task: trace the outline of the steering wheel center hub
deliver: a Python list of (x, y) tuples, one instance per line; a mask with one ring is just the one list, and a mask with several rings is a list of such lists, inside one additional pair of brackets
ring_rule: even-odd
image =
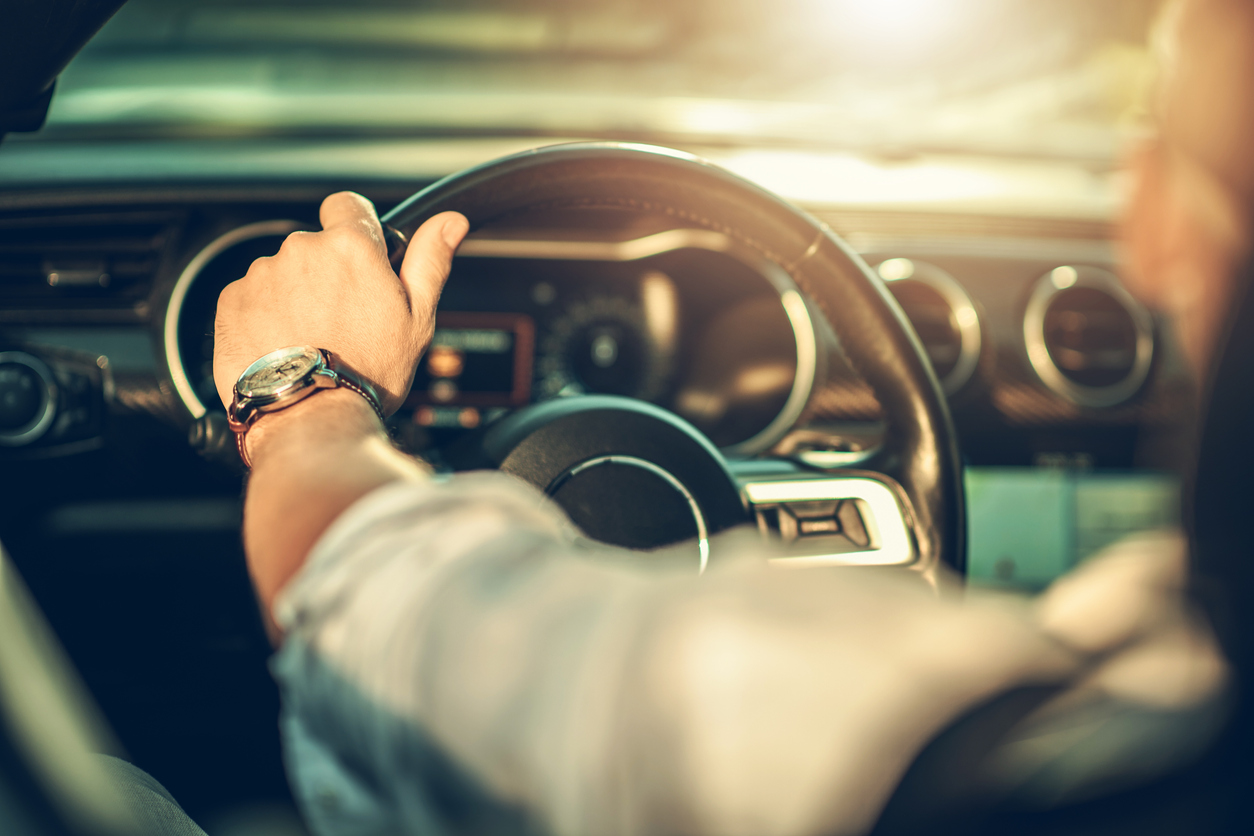
[(704, 570), (709, 554), (708, 538), (712, 534), (749, 520), (740, 492), (719, 451), (698, 430), (678, 416), (646, 402), (615, 396), (583, 396), (558, 399), (523, 408), (497, 422), (482, 438), (483, 463), (523, 479), (553, 498), (589, 538), (632, 549), (651, 550), (689, 540), (696, 541), (691, 565)]
[(708, 528), (703, 511), (693, 494), (675, 475), (653, 462), (630, 455), (605, 455), (592, 458), (571, 468), (548, 489), (548, 494), (566, 510), (573, 522), (591, 538), (642, 550), (652, 549), (683, 541), (695, 540), (699, 571), (705, 571), (709, 555)]

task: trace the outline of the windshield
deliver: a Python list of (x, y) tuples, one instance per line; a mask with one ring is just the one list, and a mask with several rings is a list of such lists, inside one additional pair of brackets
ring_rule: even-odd
[(1152, 0), (618, 0), (375, 0), (344, 2), (309, 0), (131, 0), (63, 74), (45, 135), (520, 135), (638, 139), (685, 144), (778, 145), (875, 150), (880, 153), (954, 151), (1109, 161), (1146, 82), (1145, 34), (1158, 4)]

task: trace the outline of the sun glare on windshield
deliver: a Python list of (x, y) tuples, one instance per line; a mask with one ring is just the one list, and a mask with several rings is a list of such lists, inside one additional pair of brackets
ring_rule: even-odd
[(888, 154), (943, 152), (1110, 161), (1119, 144), (1117, 135), (1146, 75), (1145, 33), (1160, 0), (1052, 0), (713, 0), (605, 2), (554, 0), (361, 0), (350, 5), (324, 0), (130, 0), (62, 76), (45, 135), (180, 136), (468, 136), (625, 139), (691, 148), (714, 146), (807, 148)]
[(894, 47), (909, 47), (943, 39), (965, 23), (969, 25), (974, 14), (979, 12), (979, 0), (876, 0), (870, 3), (859, 0), (813, 0), (819, 8), (819, 14), (825, 14), (833, 24), (847, 26), (868, 39)]

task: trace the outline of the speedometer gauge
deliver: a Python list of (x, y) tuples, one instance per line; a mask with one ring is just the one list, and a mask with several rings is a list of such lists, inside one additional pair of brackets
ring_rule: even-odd
[(592, 393), (612, 394), (648, 400), (658, 398), (668, 383), (672, 365), (671, 351), (650, 336), (642, 308), (627, 298), (602, 296), (571, 304), (553, 323), (541, 344), (537, 364), (536, 399)]

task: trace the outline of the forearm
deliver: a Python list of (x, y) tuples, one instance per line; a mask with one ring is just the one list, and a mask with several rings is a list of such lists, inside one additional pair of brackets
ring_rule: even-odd
[[(214, 328), (214, 381), (224, 407), (231, 408), (243, 394), (237, 389), (242, 374), (259, 360), (283, 349), (315, 348), (332, 354), (376, 394), (381, 415), (392, 414), (407, 398), (418, 361), (433, 335), (436, 306), (455, 251), (469, 226), (466, 218), (452, 211), (433, 216), (414, 232), (398, 273), (390, 263), (382, 228), (371, 203), (359, 195), (341, 192), (325, 199), (319, 212), (323, 231), (291, 233), (275, 256), (255, 260), (243, 277), (227, 286), (219, 296)], [(244, 543), (257, 594), (269, 617), (276, 595), (304, 564), (307, 554), (333, 521), (361, 496), (390, 481), (423, 477), (421, 466), (390, 448), (377, 415), (364, 398), (351, 391), (337, 389), (317, 393), (258, 419), (243, 437), (253, 469), (245, 504)], [(279, 378), (298, 367), (269, 368)]]
[[(701, 576), (648, 567), (648, 557), (598, 550), (572, 538), (557, 508), (503, 473), (474, 473), (438, 485), (385, 489), (357, 506), (317, 546), (316, 560), (285, 590), (279, 613), (289, 634), (273, 668), (283, 690), (287, 725), (318, 746), (288, 750), (300, 797), (315, 799), (327, 765), (307, 752), (332, 752), (337, 769), (379, 790), (380, 832), (400, 831), (395, 818), (420, 807), (425, 789), (447, 787), (449, 762), (491, 796), (520, 807), (556, 833), (647, 833), (671, 829), (678, 820), (692, 833), (848, 833), (867, 828), (918, 748), (950, 719), (1010, 684), (1054, 682), (1071, 674), (1073, 658), (1037, 634), (1025, 608), (937, 599), (911, 574), (773, 572), (760, 562), (764, 548), (751, 533), (736, 543), (719, 541), (725, 559)], [(337, 813), (312, 803), (312, 815), (336, 820)]]
[(397, 480), (426, 478), (427, 471), (416, 461), (396, 451), (389, 442), (378, 419), (368, 403), (354, 392), (338, 389), (315, 394), (288, 409), (266, 416), (245, 436), (253, 466), (246, 497), (243, 536), (249, 567), (261, 603), (269, 615), (275, 596), (303, 564), (311, 548), (334, 520), (358, 499), (378, 487)]

